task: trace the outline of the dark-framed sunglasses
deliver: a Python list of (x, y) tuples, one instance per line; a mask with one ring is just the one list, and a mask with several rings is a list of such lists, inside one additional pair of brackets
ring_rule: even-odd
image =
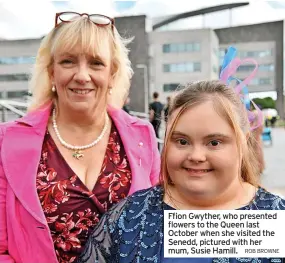
[(106, 26), (111, 25), (113, 31), (114, 25), (114, 19), (111, 18), (107, 16), (99, 14), (92, 14), (72, 12), (62, 12), (60, 13), (56, 13), (55, 20), (55, 27), (56, 27), (62, 23), (66, 23), (71, 22), (77, 18), (81, 16), (85, 16), (89, 18), (88, 19), (98, 26)]

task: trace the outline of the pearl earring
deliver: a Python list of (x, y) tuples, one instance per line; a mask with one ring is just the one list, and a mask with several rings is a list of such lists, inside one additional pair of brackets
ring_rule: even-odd
[(54, 85), (52, 87), (52, 92), (56, 92), (56, 89)]
[(111, 96), (112, 92), (112, 88), (109, 89), (109, 93)]

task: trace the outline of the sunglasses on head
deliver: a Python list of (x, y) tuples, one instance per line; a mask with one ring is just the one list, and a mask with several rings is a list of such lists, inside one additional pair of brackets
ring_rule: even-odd
[(82, 16), (85, 16), (91, 21), (98, 26), (106, 26), (111, 25), (113, 31), (114, 23), (114, 19), (110, 18), (110, 17), (99, 14), (75, 13), (77, 12), (62, 12), (60, 13), (56, 13), (55, 22), (55, 27), (62, 23), (66, 23), (71, 22), (78, 18)]

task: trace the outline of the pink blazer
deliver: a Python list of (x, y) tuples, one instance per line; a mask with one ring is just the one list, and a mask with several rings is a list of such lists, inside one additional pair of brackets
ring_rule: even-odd
[[(57, 263), (57, 261), (51, 236), (36, 190), (36, 176), (44, 137), (50, 112), (50, 104), (41, 109), (28, 114), (15, 122), (0, 124), (0, 149), (1, 153), (0, 158), (0, 263)], [(129, 194), (141, 189), (147, 188), (157, 183), (159, 175), (160, 157), (154, 132), (152, 126), (147, 122), (133, 117), (129, 115), (122, 110), (116, 110), (110, 107), (108, 111), (119, 132), (121, 138), (129, 161), (132, 173), (132, 184)]]

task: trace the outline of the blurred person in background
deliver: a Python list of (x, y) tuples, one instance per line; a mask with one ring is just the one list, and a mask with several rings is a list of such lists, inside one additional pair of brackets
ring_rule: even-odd
[(171, 101), (171, 97), (169, 95), (167, 98), (167, 102), (165, 106), (163, 112), (164, 110), (164, 119), (166, 123), (168, 119), (168, 117), (169, 109)]
[(42, 41), (38, 52), (31, 82), (32, 102), (26, 116), (13, 122), (1, 124), (0, 145), (1, 149), (0, 168), (0, 263), (39, 263), (74, 262), (84, 248), (88, 235), (104, 213), (114, 204), (137, 190), (144, 189), (156, 184), (159, 176), (160, 160), (155, 134), (151, 125), (146, 122), (130, 116), (121, 109), (128, 94), (132, 72), (126, 46), (129, 40), (121, 38), (114, 25), (114, 19), (101, 15), (93, 15), (64, 12), (56, 15), (55, 27)]
[(157, 138), (159, 138), (159, 131), (162, 117), (163, 105), (159, 100), (159, 94), (158, 92), (154, 92), (153, 95), (153, 102), (149, 104), (150, 116), (150, 121), (153, 127)]
[(130, 97), (127, 97), (125, 101), (123, 106), (123, 110), (129, 114), (130, 114), (130, 104), (129, 106), (130, 102)]
[(261, 262), (266, 263), (281, 262), (282, 259), (270, 258), (236, 258), (232, 256), (228, 258), (202, 258), (164, 258), (164, 210), (171, 210), (285, 210), (285, 200), (267, 191), (259, 186), (259, 174), (257, 166), (257, 159), (252, 145), (253, 137), (250, 124), (244, 104), (234, 90), (219, 81), (200, 81), (186, 85), (174, 98), (169, 110), (169, 119), (167, 125), (166, 137), (162, 155), (161, 178), (159, 185), (133, 194), (117, 204), (103, 216), (101, 220), (90, 237), (83, 253), (78, 259), (78, 263), (113, 263), (148, 262), (165, 263), (169, 262), (182, 263), (216, 263)]

